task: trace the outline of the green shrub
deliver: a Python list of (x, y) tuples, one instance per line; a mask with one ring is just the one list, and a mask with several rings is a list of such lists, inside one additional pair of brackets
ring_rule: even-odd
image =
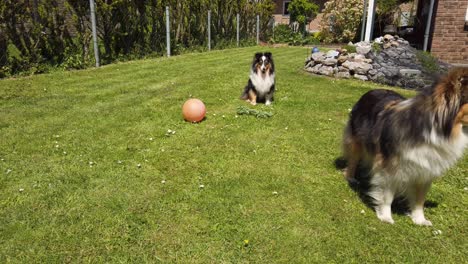
[(73, 69), (83, 69), (87, 66), (83, 59), (80, 51), (75, 51), (67, 47), (65, 50), (65, 54), (63, 63), (61, 65), (63, 68), (68, 70)]
[(375, 42), (374, 41), (371, 45), (372, 49), (372, 51), (376, 53), (380, 53), (382, 49), (381, 45), (379, 43)]
[(440, 67), (437, 59), (428, 52), (418, 50), (416, 54), (416, 56), (419, 61), (425, 70), (430, 73), (435, 73), (440, 71)]
[(311, 34), (306, 33), (304, 34), (298, 32), (294, 32), (288, 25), (282, 24), (276, 26), (274, 30), (274, 37), (269, 42), (276, 43), (287, 43), (292, 46), (309, 45), (315, 45), (320, 44), (320, 40), (317, 33)]
[(295, 0), (291, 2), (289, 6), (290, 18), (291, 21), (298, 22), (300, 26), (298, 31), (304, 32), (306, 24), (310, 22), (312, 18), (316, 16), (319, 10), (319, 6), (318, 5), (307, 0)]
[(345, 45), (347, 46), (343, 46), (342, 48), (347, 50), (349, 54), (350, 53), (356, 53), (356, 47), (353, 45)]
[(294, 34), (294, 32), (290, 29), (289, 25), (284, 24), (280, 24), (280, 25), (275, 26), (274, 30), (273, 41), (276, 43), (284, 43), (289, 42), (290, 38), (292, 38)]
[(309, 35), (309, 36), (304, 37), (304, 43), (302, 44), (307, 45), (318, 45), (320, 44), (320, 40), (313, 35)]
[(6, 66), (2, 66), (0, 69), (0, 79), (7, 77), (9, 72), (9, 68)]
[(325, 3), (325, 7), (321, 24), (322, 28), (323, 40), (326, 42), (345, 42), (352, 41), (355, 37), (361, 21), (363, 6), (363, 1), (357, 0), (332, 0)]

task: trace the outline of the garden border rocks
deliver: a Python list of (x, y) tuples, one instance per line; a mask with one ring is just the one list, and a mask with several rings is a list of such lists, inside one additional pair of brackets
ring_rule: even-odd
[(436, 60), (428, 54), (424, 55), (421, 51), (419, 56), (431, 57), (433, 61), (425, 62), (418, 57), (418, 51), (414, 48), (410, 46), (409, 42), (397, 36), (386, 35), (378, 38), (372, 43), (365, 42), (351, 43), (347, 44), (355, 47), (356, 52), (350, 53), (345, 49), (330, 50), (326, 53), (320, 51), (311, 54), (305, 61), (305, 70), (311, 73), (339, 78), (353, 78), (365, 81), (372, 81), (383, 84), (411, 89), (419, 89), (432, 84), (439, 74), (445, 73), (451, 65)]

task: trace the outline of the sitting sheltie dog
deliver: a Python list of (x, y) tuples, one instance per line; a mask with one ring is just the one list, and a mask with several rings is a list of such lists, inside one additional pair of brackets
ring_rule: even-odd
[(370, 171), (370, 189), (368, 194), (374, 201), (374, 208), (379, 219), (384, 222), (394, 223), (391, 212), (391, 204), (396, 196), (404, 198), (408, 202), (409, 210), (409, 215), (415, 224), (431, 226), (431, 222), (425, 218), (423, 210), (426, 194), (430, 188), (432, 181), (438, 178), (461, 158), (465, 149), (468, 145), (468, 135), (463, 130), (463, 126), (468, 126), (468, 68), (455, 68), (437, 82), (428, 90), (421, 93), (410, 99), (406, 99), (395, 92), (389, 90), (379, 89), (370, 91), (363, 95), (353, 108), (350, 114), (350, 119), (345, 129), (343, 141), (344, 158), (349, 162), (344, 174), (349, 181), (353, 180), (358, 163), (368, 167)]
[(264, 53), (256, 53), (254, 56), (250, 72), (250, 77), (248, 83), (245, 88), (240, 98), (249, 102), (253, 105), (256, 105), (257, 102), (262, 102), (269, 106), (272, 102), (275, 89), (275, 69), (273, 60), (272, 55), (269, 51)]

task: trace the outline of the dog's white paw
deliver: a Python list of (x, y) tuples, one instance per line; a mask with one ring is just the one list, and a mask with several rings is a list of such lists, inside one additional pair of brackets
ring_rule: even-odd
[(266, 101), (265, 105), (268, 105), (266, 106), (271, 105), (271, 101)]
[(376, 211), (377, 216), (382, 222), (391, 223), (389, 224), (394, 224), (394, 221), (391, 215), (391, 209), (386, 207), (382, 207), (384, 208), (378, 208)]
[(390, 224), (394, 224), (394, 219), (393, 221), (392, 217), (384, 216), (379, 216), (378, 214), (378, 218), (383, 222), (389, 223)]
[(410, 216), (414, 224), (418, 225), (427, 226), (432, 226), (432, 222), (426, 219), (422, 210), (423, 209), (416, 210), (418, 209), (416, 209), (411, 212)]
[(424, 218), (412, 218), (413, 223), (417, 225), (426, 226), (432, 226), (432, 222)]

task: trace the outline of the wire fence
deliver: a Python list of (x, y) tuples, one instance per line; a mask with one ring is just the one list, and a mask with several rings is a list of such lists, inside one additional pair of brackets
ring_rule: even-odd
[(103, 0), (1, 0), (0, 4), (0, 78), (20, 72), (38, 72), (47, 71), (47, 67), (82, 68), (97, 64), (107, 64), (117, 60), (126, 60), (151, 56), (167, 56), (179, 54), (188, 51), (206, 51), (231, 47), (253, 45), (259, 42), (268, 40), (272, 34), (273, 24), (272, 13), (274, 6), (270, 1), (256, 1), (240, 0), (232, 1), (126, 0), (117, 1)]

